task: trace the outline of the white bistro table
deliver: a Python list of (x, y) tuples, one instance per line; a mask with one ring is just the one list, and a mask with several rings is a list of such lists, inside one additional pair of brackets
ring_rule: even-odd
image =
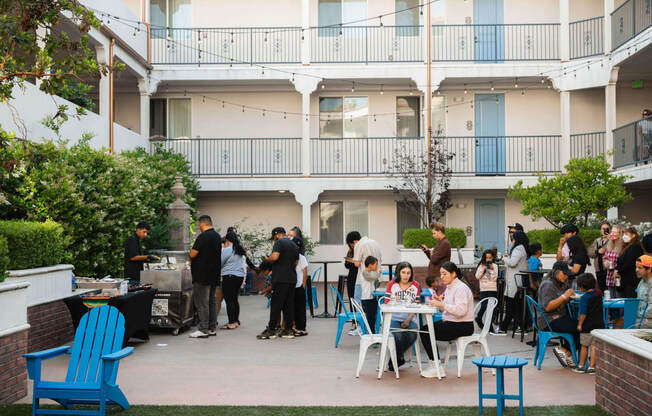
[[(392, 316), (395, 313), (423, 314), (428, 327), (428, 332), (430, 336), (430, 341), (434, 359), (434, 364), (436, 367), (438, 379), (441, 379), (441, 373), (439, 365), (439, 360), (436, 343), (433, 320), (433, 314), (439, 310), (432, 306), (420, 304), (413, 304), (409, 306), (401, 304), (384, 304), (379, 306), (381, 314), (383, 314), (382, 341), (380, 355), (378, 379), (382, 377), (387, 350), (388, 339), (390, 335), (390, 328)], [(419, 342), (418, 338), (415, 342)]]

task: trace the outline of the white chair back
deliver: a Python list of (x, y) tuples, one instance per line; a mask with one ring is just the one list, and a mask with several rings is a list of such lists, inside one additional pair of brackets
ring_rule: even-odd
[(486, 337), (491, 326), (493, 312), (498, 302), (498, 300), (494, 297), (489, 297), (480, 301), (476, 306), (474, 310), (474, 316), (476, 316), (483, 302), (486, 302), (486, 306), (482, 330), (480, 336), (482, 337)]
[(362, 320), (366, 329), (366, 333), (369, 334), (373, 334), (373, 332), (370, 328), (369, 324), (366, 318), (364, 311), (359, 303), (354, 299), (350, 299), (350, 302), (353, 309), (354, 313), (358, 312), (362, 316)]

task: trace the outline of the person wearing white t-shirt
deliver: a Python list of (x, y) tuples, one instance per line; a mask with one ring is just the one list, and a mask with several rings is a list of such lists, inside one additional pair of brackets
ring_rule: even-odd
[[(382, 262), (382, 258), (381, 247), (376, 241), (366, 236), (355, 242), (354, 249), (354, 255), (353, 259), (346, 259), (358, 267), (358, 274), (356, 279), (355, 296), (356, 300), (360, 303), (364, 311), (372, 331), (375, 329), (376, 316), (377, 312), (377, 304), (373, 296), (375, 288), (375, 283), (380, 277), (380, 266)], [(370, 263), (366, 261), (368, 257), (372, 257), (376, 260)]]
[(295, 236), (292, 240), (299, 248), (299, 259), (296, 267), (297, 281), (295, 289), (294, 310), (294, 328), (293, 328), (295, 337), (308, 335), (306, 328), (306, 288), (308, 262), (305, 256), (305, 249), (303, 241), (301, 238)]

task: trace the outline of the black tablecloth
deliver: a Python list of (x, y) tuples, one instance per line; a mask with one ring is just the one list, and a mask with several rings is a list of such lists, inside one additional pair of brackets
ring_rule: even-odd
[[(149, 336), (148, 329), (151, 318), (152, 304), (156, 289), (150, 289), (131, 292), (125, 295), (109, 298), (108, 305), (116, 307), (125, 317), (125, 333), (123, 346), (127, 345), (128, 340), (132, 337), (145, 340), (149, 340)], [(79, 296), (74, 296), (63, 300), (70, 312), (74, 328), (76, 329), (82, 317), (90, 309), (83, 303), (83, 299)]]

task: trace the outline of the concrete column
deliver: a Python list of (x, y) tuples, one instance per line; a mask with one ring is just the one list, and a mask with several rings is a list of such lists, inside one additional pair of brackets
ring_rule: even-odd
[(310, 234), (311, 222), (311, 203), (305, 203), (303, 204), (302, 205), (302, 227), (303, 235), (305, 236), (309, 236)]
[(302, 29), (303, 29), (301, 34), (302, 38), (301, 47), (301, 63), (305, 65), (310, 65), (310, 49), (311, 41), (310, 20), (310, 0), (301, 0), (302, 22)]
[[(107, 122), (98, 127), (103, 133), (104, 139), (108, 143), (110, 132), (109, 123), (111, 111), (110, 107), (111, 103), (110, 90), (110, 81), (109, 76), (108, 74), (102, 75), (99, 81), (98, 92), (98, 111), (100, 116), (104, 118)], [(98, 45), (96, 49), (97, 60), (99, 64), (105, 65), (109, 65), (109, 46)]]
[(560, 91), (560, 127), (561, 131), (560, 154), (560, 168), (564, 171), (566, 165), (569, 161), (571, 157), (570, 128), (570, 91)]
[(614, 10), (614, 0), (604, 0), (604, 37), (604, 53), (606, 54), (610, 52), (612, 48), (612, 31), (611, 29), (612, 25), (611, 18), (611, 14)]
[(302, 227), (303, 235), (307, 236), (311, 235), (311, 207), (313, 203), (317, 202), (320, 194), (324, 190), (317, 186), (305, 186), (307, 185), (302, 183), (290, 188), (290, 192), (294, 194), (295, 199), (302, 207)]
[(560, 44), (560, 58), (562, 62), (567, 62), (570, 58), (570, 51), (569, 18), (570, 20), (569, 11), (569, 0), (559, 0), (560, 30), (559, 36)]
[(302, 126), (302, 170), (303, 176), (310, 176), (311, 172), (311, 152), (310, 129), (310, 100), (311, 94), (308, 92), (302, 92), (302, 116), (301, 120)]
[(619, 67), (612, 67), (610, 78), (605, 90), (605, 151), (607, 160), (611, 166), (613, 166), (614, 160), (613, 152), (615, 149), (613, 131), (616, 127), (617, 120), (616, 105), (616, 84), (618, 77), (618, 73)]
[(158, 81), (154, 81), (149, 78), (140, 78), (138, 81), (138, 87), (140, 95), (140, 134), (146, 137), (150, 137), (150, 100), (151, 96), (156, 90), (158, 85)]

